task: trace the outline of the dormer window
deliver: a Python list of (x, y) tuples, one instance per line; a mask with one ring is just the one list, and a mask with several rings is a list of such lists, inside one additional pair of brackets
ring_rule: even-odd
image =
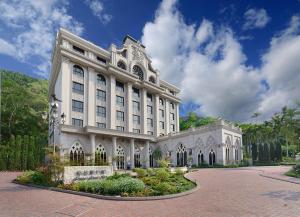
[(84, 55), (85, 51), (82, 49), (78, 47), (73, 45), (73, 50), (83, 55)]
[(133, 74), (137, 75), (138, 76), (140, 80), (144, 80), (144, 75), (142, 70), (139, 66), (135, 65), (133, 67)]
[(174, 95), (175, 97), (175, 92), (170, 90), (170, 94)]
[(156, 82), (154, 77), (152, 76), (149, 77), (149, 82), (154, 83), (155, 85)]
[(122, 61), (118, 61), (117, 66), (118, 67), (122, 69), (126, 70), (126, 66), (124, 62)]

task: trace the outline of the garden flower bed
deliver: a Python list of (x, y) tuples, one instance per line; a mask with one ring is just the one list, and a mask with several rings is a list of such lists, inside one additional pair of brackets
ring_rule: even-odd
[(120, 174), (116, 173), (112, 176), (99, 180), (92, 180), (80, 181), (68, 184), (48, 182), (41, 172), (35, 171), (30, 171), (26, 172), (17, 178), (15, 182), (22, 184), (32, 184), (42, 186), (50, 186), (71, 192), (83, 192), (97, 195), (127, 197), (146, 197), (176, 194), (188, 191), (196, 187), (195, 183), (185, 178), (183, 173), (179, 170), (177, 170), (172, 174), (168, 168), (144, 169), (139, 168), (135, 169), (137, 176), (133, 177), (128, 174)]
[(293, 168), (289, 171), (286, 173), (285, 174), (285, 175), (297, 178), (300, 178), (300, 164), (296, 164), (298, 165), (293, 166)]

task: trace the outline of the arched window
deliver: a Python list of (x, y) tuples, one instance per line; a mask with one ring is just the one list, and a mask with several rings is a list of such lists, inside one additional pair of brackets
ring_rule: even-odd
[(164, 105), (164, 103), (163, 99), (159, 98), (159, 105), (162, 106)]
[(153, 154), (151, 148), (149, 148), (149, 163), (150, 167), (153, 167), (154, 165), (154, 161)]
[(215, 164), (216, 160), (215, 152), (214, 152), (212, 148), (209, 154), (209, 165), (213, 166)]
[(101, 144), (100, 144), (96, 147), (95, 156), (95, 165), (105, 165), (107, 161), (106, 152), (106, 151), (103, 145)]
[(134, 158), (134, 166), (137, 167), (141, 167), (140, 154), (140, 149), (137, 147), (135, 147)]
[(231, 141), (228, 135), (226, 139), (225, 154), (225, 160), (228, 165), (230, 161), (230, 153)]
[(105, 77), (101, 74), (97, 74), (97, 81), (99, 85), (107, 86), (106, 85), (106, 81)]
[(200, 150), (198, 154), (198, 164), (199, 166), (204, 163), (204, 156), (201, 150)]
[(122, 51), (121, 54), (125, 59), (127, 56), (127, 50), (126, 49)]
[(177, 166), (185, 166), (187, 163), (187, 152), (185, 146), (182, 145), (184, 144), (180, 144), (177, 150)]
[(125, 169), (125, 154), (124, 149), (120, 146), (118, 146), (116, 151), (117, 155), (116, 153), (116, 159), (117, 169)]
[(117, 66), (122, 69), (126, 70), (126, 66), (124, 62), (122, 61), (118, 61)]
[(156, 82), (154, 77), (152, 76), (149, 77), (149, 82), (154, 83), (155, 85)]
[(81, 77), (84, 77), (84, 71), (80, 66), (76, 65), (74, 65), (73, 68), (73, 74)]
[(137, 75), (138, 76), (140, 80), (144, 80), (144, 74), (142, 70), (139, 66), (135, 65), (133, 67), (133, 74)]
[(70, 151), (70, 164), (73, 165), (78, 165), (76, 166), (82, 165), (80, 166), (84, 165), (84, 153), (82, 145), (78, 142), (75, 142), (71, 148)]
[(173, 111), (175, 107), (174, 108), (174, 103), (172, 101), (170, 104)]

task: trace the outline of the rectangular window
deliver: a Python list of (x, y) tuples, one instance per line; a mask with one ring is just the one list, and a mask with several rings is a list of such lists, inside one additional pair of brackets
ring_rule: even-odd
[(106, 117), (106, 108), (105, 107), (97, 106), (97, 116), (104, 117)]
[(148, 128), (154, 127), (153, 126), (153, 119), (149, 118), (147, 118), (147, 124)]
[(72, 125), (74, 126), (78, 126), (82, 127), (83, 125), (83, 120), (79, 119), (72, 118)]
[(105, 102), (106, 100), (106, 92), (101, 90), (97, 89), (97, 99), (102, 101)]
[(120, 131), (124, 131), (124, 127), (122, 126), (116, 126), (116, 129)]
[(133, 129), (133, 133), (140, 133), (140, 129)]
[(147, 134), (149, 135), (153, 135), (153, 132), (152, 131), (148, 131)]
[(106, 64), (106, 60), (105, 59), (98, 56), (97, 55), (97, 60), (102, 63)]
[(120, 111), (117, 111), (117, 115), (116, 113), (117, 117), (117, 120), (120, 121), (124, 121), (124, 112)]
[(164, 129), (164, 122), (160, 121), (159, 123), (160, 125), (160, 129)]
[(97, 81), (98, 85), (105, 86), (106, 86), (106, 81), (105, 77), (101, 74), (97, 74)]
[(72, 100), (72, 111), (80, 112), (83, 113), (83, 102), (75, 100)]
[(73, 50), (83, 55), (84, 55), (85, 51), (82, 49), (78, 47), (73, 45)]
[(173, 131), (174, 133), (175, 129), (175, 125), (173, 124), (171, 124), (171, 131)]
[(147, 106), (147, 112), (148, 116), (149, 116), (153, 114), (153, 107), (151, 106)]
[(97, 127), (100, 128), (106, 128), (106, 124), (104, 123), (98, 123), (97, 121)]
[(133, 91), (133, 97), (139, 98), (140, 96), (140, 94), (139, 89), (133, 87), (132, 89)]
[(73, 82), (73, 87), (72, 85), (73, 92), (83, 95), (84, 93), (84, 85), (76, 82)]
[(140, 123), (140, 116), (136, 115), (133, 115), (133, 124), (135, 124), (139, 125)]
[(123, 92), (124, 92), (124, 84), (118, 81), (116, 81), (116, 91)]
[(133, 101), (133, 111), (136, 112), (140, 111), (140, 103), (136, 101)]
[(159, 110), (161, 119), (162, 118), (164, 118), (164, 110), (160, 109)]
[(118, 96), (116, 96), (116, 102), (118, 106), (122, 106), (123, 108), (124, 104), (124, 97)]
[(147, 100), (148, 104), (151, 104), (152, 102), (152, 95), (151, 94), (147, 94)]

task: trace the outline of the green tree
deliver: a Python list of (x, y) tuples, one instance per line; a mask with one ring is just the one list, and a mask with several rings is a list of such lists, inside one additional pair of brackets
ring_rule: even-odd
[(262, 144), (261, 142), (258, 146), (258, 160), (259, 162), (263, 162), (264, 160), (264, 149)]
[(275, 147), (273, 142), (271, 142), (270, 145), (270, 159), (273, 163), (275, 160), (275, 153), (276, 155), (275, 151)]
[(35, 163), (34, 152), (35, 140), (34, 136), (30, 136), (28, 146), (27, 164), (27, 168), (31, 170), (34, 169)]
[(257, 161), (258, 154), (257, 145), (256, 143), (253, 143), (252, 148), (252, 159), (253, 161)]
[(22, 145), (22, 168), (23, 170), (27, 170), (28, 169), (27, 165), (28, 167), (28, 152), (29, 136), (27, 135), (26, 134), (23, 138)]
[(264, 155), (263, 158), (265, 162), (269, 162), (270, 160), (270, 153), (269, 146), (266, 142), (264, 145), (264, 152), (263, 150)]
[(17, 135), (16, 137), (16, 141), (15, 156), (15, 164), (16, 170), (20, 170), (22, 169), (21, 164), (22, 164), (21, 161), (21, 151), (22, 139), (20, 135)]

